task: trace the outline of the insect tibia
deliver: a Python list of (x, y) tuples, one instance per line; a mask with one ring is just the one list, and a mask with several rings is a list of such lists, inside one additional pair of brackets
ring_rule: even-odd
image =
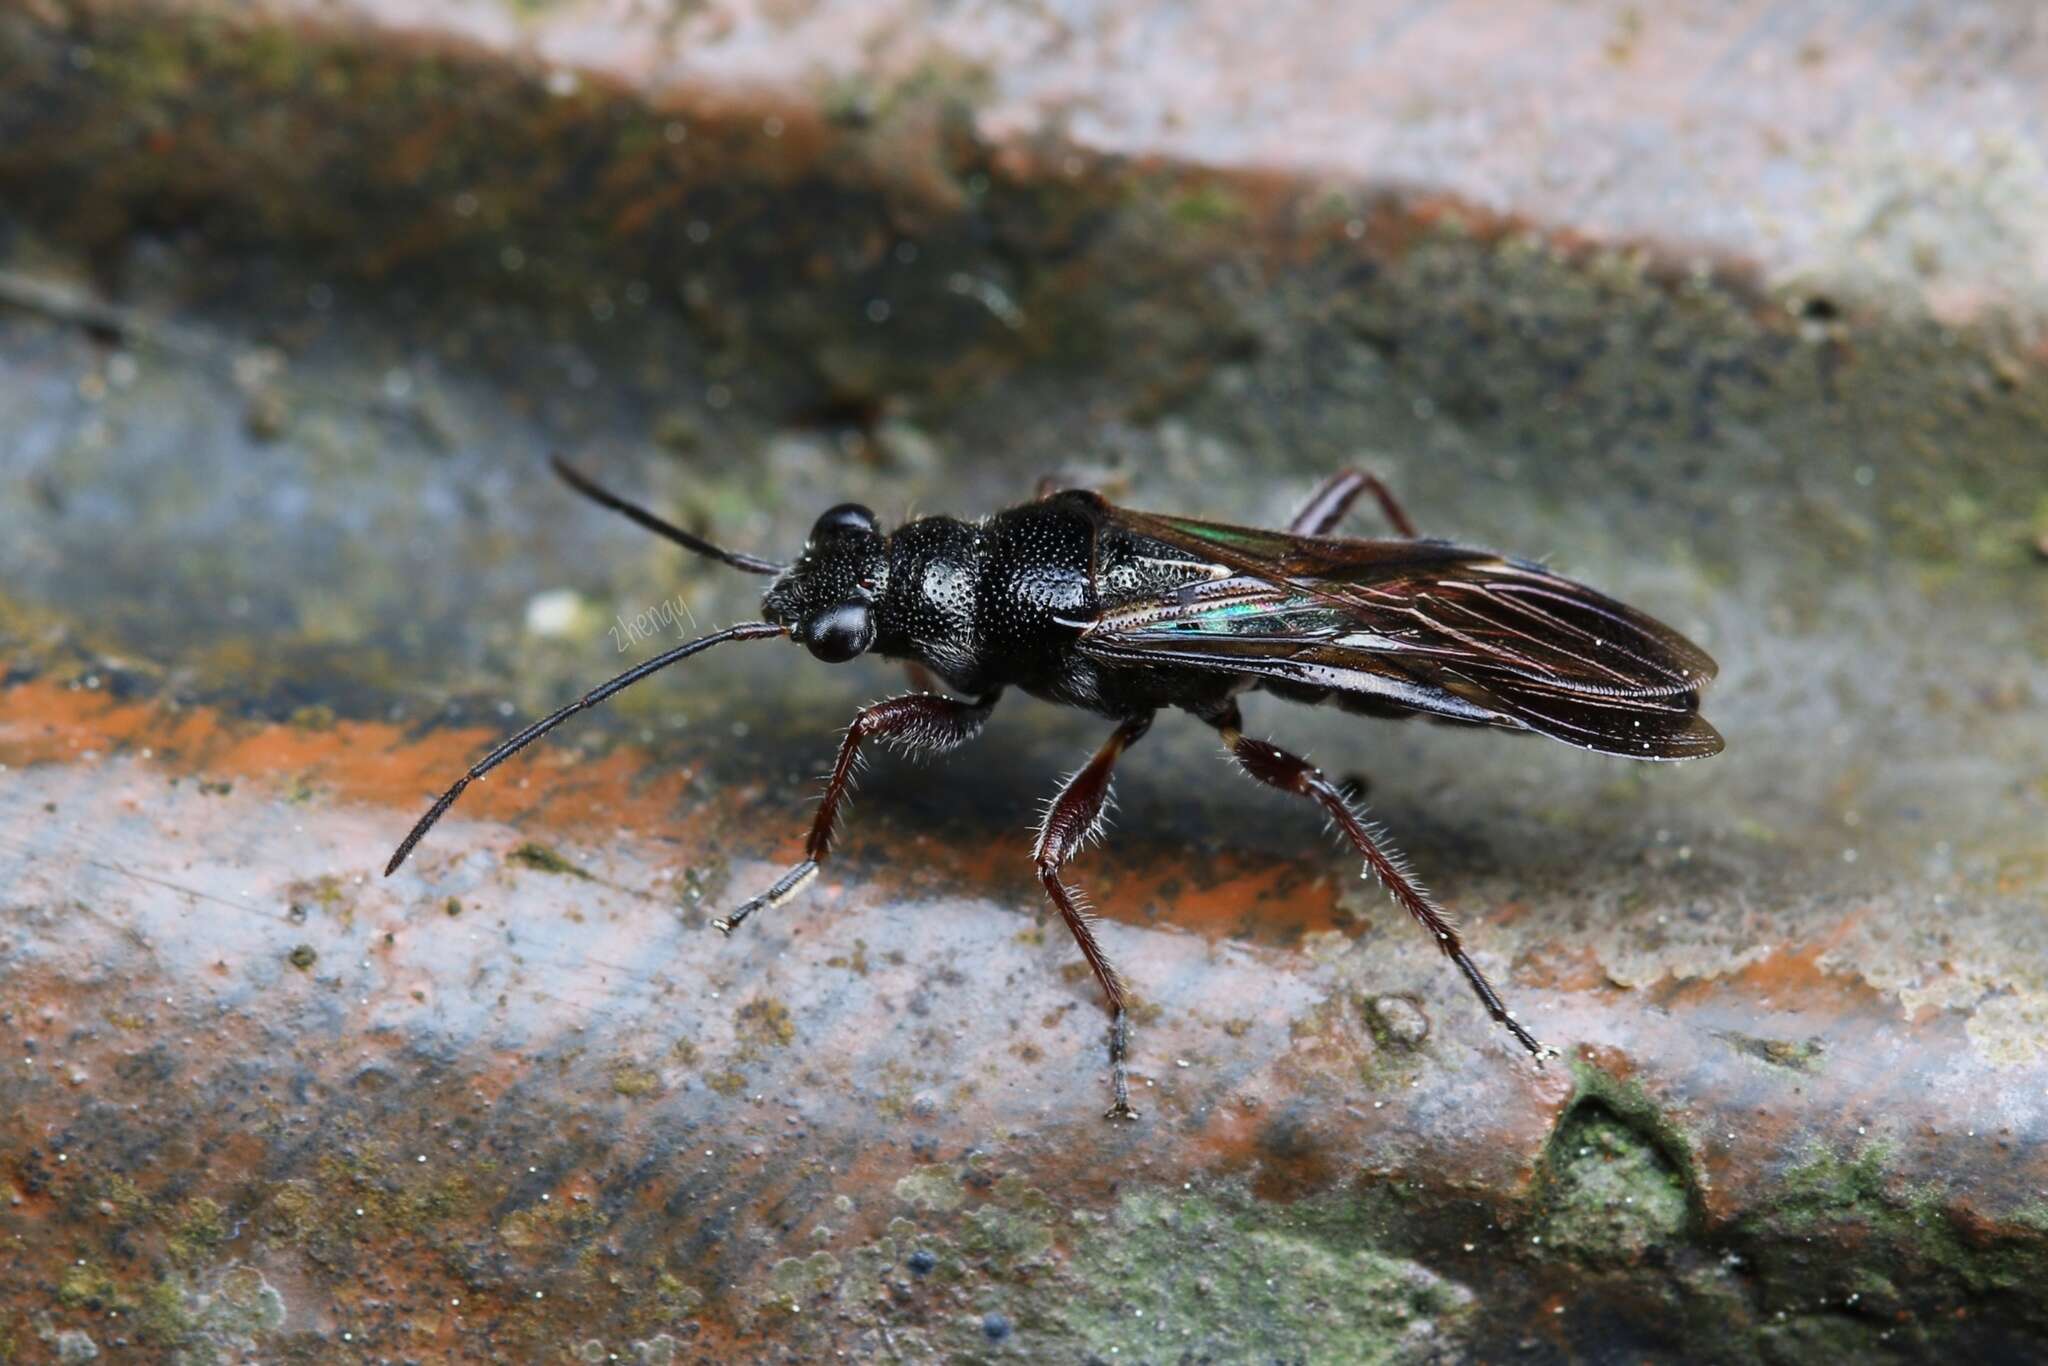
[(1082, 922), (1092, 925), (1098, 922), (1100, 917), (1092, 901), (1084, 891), (1062, 879), (1056, 879), (1065, 897), (1067, 905)]

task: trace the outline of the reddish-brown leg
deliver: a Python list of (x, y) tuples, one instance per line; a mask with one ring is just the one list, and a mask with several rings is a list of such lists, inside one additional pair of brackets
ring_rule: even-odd
[(1326, 535), (1336, 527), (1362, 492), (1371, 491), (1387, 520), (1401, 537), (1415, 539), (1418, 533), (1397, 500), (1378, 478), (1354, 467), (1339, 470), (1323, 482), (1297, 512), (1287, 528), (1290, 533), (1298, 535)]
[(1365, 860), (1367, 870), (1432, 935), (1441, 951), (1454, 963), (1493, 1020), (1504, 1026), (1539, 1063), (1556, 1053), (1540, 1044), (1507, 1010), (1494, 988), (1465, 952), (1456, 929), (1448, 915), (1407, 872), (1398, 854), (1380, 845), (1361, 814), (1333, 781), (1306, 761), (1272, 744), (1243, 736), (1238, 709), (1234, 706), (1214, 721), (1228, 750), (1248, 775), (1271, 786), (1317, 801), (1329, 814), (1339, 830)]
[(849, 726), (830, 775), (807, 840), (806, 857), (791, 868), (765, 892), (748, 900), (727, 917), (713, 921), (715, 928), (728, 935), (756, 911), (788, 902), (814, 878), (833, 840), (839, 806), (851, 786), (864, 740), (883, 739), (905, 749), (941, 754), (975, 738), (990, 714), (1000, 693), (969, 700), (920, 692), (888, 699), (864, 708)]
[(1104, 1117), (1115, 1119), (1134, 1119), (1138, 1116), (1129, 1103), (1127, 1066), (1129, 1024), (1126, 988), (1096, 939), (1092, 926), (1093, 918), (1082, 899), (1059, 876), (1060, 867), (1076, 855), (1099, 830), (1108, 801), (1114, 764), (1123, 751), (1143, 735), (1152, 722), (1150, 714), (1123, 722), (1082, 769), (1069, 779), (1047, 810), (1034, 851), (1037, 874), (1048, 895), (1072, 933), (1101, 986), (1113, 1018), (1108, 1039), (1114, 1102)]

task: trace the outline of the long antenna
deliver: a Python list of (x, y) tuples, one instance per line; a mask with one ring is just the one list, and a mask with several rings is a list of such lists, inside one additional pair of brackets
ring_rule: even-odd
[(738, 552), (728, 551), (674, 525), (644, 508), (629, 502), (603, 488), (569, 465), (558, 453), (549, 458), (554, 472), (574, 489), (598, 504), (622, 514), (637, 524), (700, 554), (747, 572), (766, 575), (782, 573), (788, 566)]
[(575, 702), (530, 725), (504, 741), (439, 798), (402, 841), (383, 872), (388, 877), (400, 867), (420, 841), (462, 794), (467, 786), (581, 710), (594, 706), (648, 675), (717, 644), (736, 639), (757, 639), (786, 634), (784, 627), (765, 622), (749, 622), (688, 642), (642, 663), (604, 683)]

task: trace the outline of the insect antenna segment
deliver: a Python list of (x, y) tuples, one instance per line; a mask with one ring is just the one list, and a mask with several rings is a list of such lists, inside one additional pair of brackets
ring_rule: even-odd
[(765, 621), (739, 624), (669, 650), (618, 675), (572, 703), (521, 730), (501, 744), (453, 784), (419, 820), (397, 848), (384, 870), (385, 877), (394, 874), (421, 840), (472, 783), (579, 712), (596, 705), (655, 672), (720, 643), (740, 639), (758, 639), (786, 635), (786, 628)]
[(783, 573), (789, 566), (739, 552), (727, 550), (676, 526), (648, 510), (606, 490), (570, 465), (558, 454), (550, 457), (550, 464), (555, 473), (574, 490), (599, 505), (623, 515), (638, 525), (699, 554), (749, 573), (771, 575)]

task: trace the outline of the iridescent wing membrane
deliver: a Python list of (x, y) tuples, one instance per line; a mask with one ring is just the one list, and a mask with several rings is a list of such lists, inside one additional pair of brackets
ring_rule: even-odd
[(1177, 587), (1119, 600), (1113, 593), (1078, 642), (1081, 651), (1106, 662), (1191, 668), (1250, 676), (1281, 690), (1328, 692), (1335, 698), (1526, 730), (1598, 752), (1642, 759), (1674, 760), (1707, 756), (1723, 748), (1721, 736), (1698, 713), (1699, 691), (1713, 678), (1717, 665), (1698, 646), (1644, 614), (1530, 562), (1432, 540), (1400, 541), (1301, 536), (1133, 511), (1102, 503), (1102, 522), (1203, 565)]

